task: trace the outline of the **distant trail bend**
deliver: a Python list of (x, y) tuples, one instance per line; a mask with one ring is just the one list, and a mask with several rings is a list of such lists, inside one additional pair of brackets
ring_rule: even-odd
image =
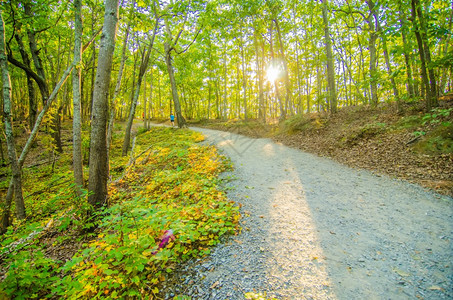
[(268, 139), (254, 139), (231, 133), (198, 128), (191, 128), (204, 134), (208, 143), (214, 145), (231, 158), (236, 170), (232, 174), (238, 179), (231, 182), (234, 187), (227, 193), (231, 199), (242, 204), (242, 233), (215, 248), (209, 258), (193, 263), (187, 270), (186, 277), (181, 278), (181, 285), (174, 287), (168, 294), (183, 293), (198, 299), (243, 299), (246, 292), (267, 293), (267, 297), (285, 299), (453, 299), (453, 248), (451, 240), (453, 236), (453, 199), (426, 190), (416, 185), (382, 176), (377, 176), (367, 171), (351, 169), (328, 159), (322, 158), (277, 144)]

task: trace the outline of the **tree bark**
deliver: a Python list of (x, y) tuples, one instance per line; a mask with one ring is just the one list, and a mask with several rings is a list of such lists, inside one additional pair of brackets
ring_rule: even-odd
[[(26, 215), (25, 210), (25, 206), (22, 193), (22, 184), (21, 169), (18, 162), (12, 126), (11, 103), (11, 84), (8, 69), (8, 65), (6, 51), (4, 21), (3, 23), (2, 12), (0, 9), (0, 67), (2, 74), (3, 88), (2, 86), (3, 104), (3, 111), (5, 131), (8, 152), (8, 156), (10, 161), (12, 173), (12, 184), (14, 188), (14, 194), (16, 209), (16, 215), (18, 219), (25, 219)], [(9, 210), (10, 205), (7, 204), (4, 208)], [(6, 221), (9, 223), (9, 216)]]
[(369, 48), (370, 60), (369, 64), (370, 74), (370, 80), (371, 102), (372, 107), (378, 105), (378, 97), (377, 92), (378, 94), (377, 83), (378, 79), (377, 64), (377, 54), (376, 45), (377, 35), (375, 30), (373, 26), (373, 22), (372, 20), (373, 16), (371, 14), (367, 17), (366, 21), (368, 25), (369, 30), (369, 42), (368, 44)]
[[(277, 81), (275, 81), (274, 84), (276, 96), (279, 104), (280, 110), (280, 115), (279, 120), (282, 121), (286, 119), (286, 112), (282, 101), (281, 98), (279, 90), (279, 86)], [(274, 59), (275, 57), (273, 43), (273, 23), (271, 23), (269, 31), (270, 31), (270, 48), (271, 60), (271, 64), (275, 64)]]
[(114, 92), (111, 102), (109, 122), (108, 121), (107, 142), (107, 151), (108, 151), (107, 155), (109, 156), (110, 147), (111, 143), (114, 123), (116, 110), (116, 101), (118, 97), (120, 91), (125, 63), (127, 57), (126, 54), (128, 40), (130, 32), (132, 16), (133, 9), (131, 8), (134, 6), (131, 6), (128, 23), (126, 29), (125, 36), (123, 41), (121, 59)]
[(285, 97), (285, 116), (286, 116), (288, 108), (289, 106), (290, 108), (290, 113), (292, 113), (292, 110), (290, 105), (291, 99), (291, 90), (289, 76), (289, 71), (287, 61), (284, 50), (282, 37), (280, 27), (277, 19), (273, 19), (274, 23), (275, 23), (277, 32), (277, 36), (279, 41), (280, 54), (283, 62), (283, 67), (285, 87), (286, 92)]
[(248, 118), (247, 98), (247, 81), (245, 65), (245, 58), (243, 40), (241, 35), (240, 45), (241, 53), (241, 57), (242, 77), (242, 82), (243, 96), (244, 116), (244, 120), (247, 120)]
[(432, 64), (431, 56), (427, 30), (428, 32), (427, 26), (425, 22), (425, 18), (421, 8), (420, 1), (418, 0), (414, 0), (417, 13), (419, 21), (419, 26), (422, 41), (424, 50), (424, 54), (426, 63), (426, 67), (428, 70), (430, 93), (428, 94), (430, 98), (429, 101), (432, 107), (438, 106), (436, 78)]
[(74, 183), (78, 188), (83, 187), (84, 184), (83, 179), (83, 168), (82, 145), (82, 132), (81, 109), (81, 64), (80, 66), (82, 55), (82, 32), (83, 28), (82, 25), (81, 0), (74, 0), (73, 4), (74, 8), (75, 22), (74, 45), (74, 62), (73, 60), (74, 68), (72, 74), (73, 100), (73, 161)]
[(108, 165), (107, 148), (107, 139), (106, 135), (107, 131), (108, 107), (108, 98), (113, 56), (118, 18), (118, 0), (105, 0), (105, 10), (103, 30), (101, 38), (93, 97), (92, 120), (90, 145), (89, 176), (88, 191), (89, 189), (88, 203), (98, 208), (104, 204), (107, 198)]
[(419, 50), (419, 54), (421, 63), (421, 73), (423, 82), (423, 86), (426, 94), (426, 111), (431, 111), (433, 104), (432, 100), (433, 96), (431, 93), (430, 83), (428, 78), (427, 69), (427, 63), (425, 53), (426, 53), (424, 48), (423, 39), (422, 39), (420, 26), (417, 21), (417, 5), (419, 5), (418, 0), (411, 0), (411, 7), (412, 21), (414, 28), (414, 33), (415, 33)]
[(401, 28), (402, 39), (403, 45), (403, 53), (405, 61), (406, 71), (406, 81), (407, 91), (410, 99), (413, 99), (415, 96), (415, 92), (414, 81), (412, 73), (411, 57), (409, 53), (409, 49), (406, 32), (407, 32), (406, 16), (401, 7), (401, 3), (402, 2), (398, 1), (399, 7), (399, 20)]
[(143, 81), (143, 77), (148, 67), (150, 55), (153, 49), (153, 45), (156, 34), (158, 29), (159, 19), (156, 19), (155, 27), (154, 28), (153, 35), (150, 40), (150, 43), (147, 50), (144, 48), (143, 56), (141, 62), (138, 76), (137, 81), (137, 85), (133, 100), (132, 101), (129, 115), (126, 129), (124, 141), (122, 149), (122, 155), (126, 157), (130, 142), (131, 130), (134, 117), (141, 87)]
[(371, 0), (367, 0), (367, 3), (370, 10), (370, 13), (374, 16), (375, 22), (376, 31), (380, 34), (381, 38), (387, 70), (391, 83), (392, 88), (397, 104), (398, 109), (398, 113), (401, 113), (403, 109), (401, 103), (398, 90), (396, 85), (389, 56), (387, 45), (387, 39), (385, 34), (382, 29), (379, 18), (379, 9), (375, 3)]
[(327, 10), (328, 0), (322, 0), (323, 5), (322, 6), (322, 14), (324, 23), (325, 43), (326, 52), (327, 58), (327, 64), (328, 86), (328, 94), (331, 112), (334, 113), (337, 111), (337, 99), (335, 81), (335, 70), (331, 43), (329, 25)]
[(258, 34), (255, 29), (254, 40), (256, 57), (256, 61), (258, 77), (258, 104), (259, 102), (258, 109), (258, 118), (261, 122), (265, 123), (265, 116), (264, 99), (263, 78), (263, 70), (264, 72), (263, 63), (259, 60), (261, 60), (260, 46), (257, 38)]
[(182, 115), (181, 107), (178, 94), (172, 61), (171, 50), (172, 50), (168, 42), (164, 42), (165, 57), (166, 65), (170, 80), (172, 95), (173, 100), (174, 104), (175, 113), (177, 118), (177, 123), (179, 128), (186, 127), (186, 122), (183, 116)]
[[(440, 80), (439, 89), (440, 95), (444, 93), (447, 80), (447, 72), (448, 68), (444, 67), (442, 71), (441, 77)], [(442, 52), (445, 58), (448, 54), (449, 47), (451, 38), (451, 34), (448, 34), (445, 39), (444, 51)], [(450, 32), (452, 31), (453, 17), (453, 2), (452, 5), (450, 13), (449, 27), (448, 31)]]
[[(39, 51), (35, 36), (35, 32), (31, 29), (27, 29), (27, 34), (29, 42), (29, 45), (31, 53), (35, 68), (37, 73), (42, 79), (45, 84), (42, 86), (41, 91), (43, 104), (44, 106), (49, 96), (49, 90), (48, 85), (46, 80), (46, 76), (42, 65), (42, 61), (39, 55)], [(33, 18), (33, 14), (31, 10), (31, 4), (25, 1), (24, 5), (24, 9), (25, 13), (29, 18)]]
[[(27, 86), (29, 99), (28, 104), (29, 102), (29, 114), (28, 121), (30, 130), (33, 128), (36, 118), (38, 108), (37, 106), (35, 90), (32, 79), (30, 75), (26, 73), (27, 81)], [(27, 54), (22, 40), (22, 37), (17, 31), (14, 35), (16, 41), (19, 47), (19, 49), (24, 65), (30, 68), (30, 60)]]

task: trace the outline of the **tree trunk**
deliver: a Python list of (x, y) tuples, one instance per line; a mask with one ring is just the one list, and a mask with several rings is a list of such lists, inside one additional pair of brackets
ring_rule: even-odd
[(130, 142), (131, 130), (136, 108), (143, 79), (143, 77), (147, 70), (150, 56), (152, 50), (155, 37), (157, 32), (159, 20), (157, 18), (156, 21), (152, 38), (150, 40), (150, 44), (148, 50), (144, 49), (143, 55), (140, 66), (136, 89), (133, 100), (132, 102), (126, 129), (124, 141), (122, 149), (122, 155), (126, 157)]
[(419, 50), (419, 54), (421, 63), (421, 73), (423, 82), (423, 86), (426, 94), (427, 95), (426, 100), (426, 111), (430, 111), (432, 109), (433, 103), (432, 104), (433, 95), (431, 95), (431, 90), (427, 72), (427, 65), (424, 47), (423, 42), (420, 31), (420, 27), (417, 21), (417, 6), (418, 0), (411, 0), (411, 4), (412, 8), (411, 10), (412, 16), (412, 20)]
[(402, 107), (400, 99), (399, 94), (395, 81), (389, 56), (387, 45), (387, 39), (385, 34), (382, 29), (379, 18), (379, 9), (376, 5), (372, 0), (367, 0), (367, 3), (370, 10), (370, 13), (374, 16), (375, 22), (376, 31), (380, 34), (381, 37), (385, 60), (388, 73), (391, 83), (393, 93), (397, 102), (398, 113), (402, 113)]
[[(46, 104), (38, 115), (36, 121), (32, 130), (23, 148), (20, 156), (18, 160), (18, 164), (21, 169), (28, 154), (32, 144), (37, 135), (40, 126), (43, 120), (44, 116), (47, 112), (52, 104), (57, 95), (58, 91), (59, 91), (66, 81), (72, 70), (74, 66), (72, 63), (66, 70), (63, 74), (62, 77), (50, 95)], [(3, 207), (8, 209), (8, 210), (4, 209), (1, 224), (5, 224), (9, 222), (9, 208), (10, 208), (13, 194), (14, 181), (11, 179), (4, 205)], [(90, 43), (93, 41), (97, 34), (91, 39)], [(8, 61), (10, 58), (8, 56)], [(3, 230), (6, 228), (4, 226)]]
[[(25, 210), (25, 206), (22, 193), (22, 185), (21, 168), (18, 162), (12, 126), (11, 103), (11, 85), (8, 68), (5, 39), (5, 29), (1, 9), (0, 12), (0, 67), (2, 74), (3, 88), (2, 86), (3, 106), (3, 111), (6, 141), (7, 142), (8, 156), (10, 161), (12, 173), (12, 182), (14, 189), (14, 194), (16, 209), (16, 215), (18, 219), (25, 219), (26, 215)], [(7, 206), (3, 208), (8, 210), (8, 214), (10, 205), (6, 202)], [(5, 220), (9, 223), (9, 217)]]
[[(89, 118), (91, 119), (92, 115), (92, 111), (94, 98), (94, 93), (95, 79), (96, 73), (95, 75), (96, 69), (96, 45), (97, 44), (93, 43), (92, 48), (92, 58), (91, 63), (92, 61), (91, 72), (90, 93), (88, 94), (87, 92), (87, 98), (91, 100), (89, 100), (89, 104), (87, 108)], [(93, 8), (91, 18), (92, 22), (91, 23), (91, 31), (93, 34), (96, 20), (97, 19), (95, 15), (95, 8), (94, 10)]]
[[(447, 80), (447, 73), (448, 67), (445, 66), (442, 71), (442, 74), (440, 79), (439, 90), (440, 94), (444, 93)], [(446, 35), (444, 49), (443, 54), (445, 58), (448, 54), (449, 47), (451, 38), (451, 33)], [(452, 5), (450, 13), (449, 27), (448, 32), (452, 33), (451, 32), (452, 30), (453, 18), (453, 2)]]
[[(413, 75), (412, 74), (411, 57), (409, 53), (409, 47), (406, 34), (407, 29), (406, 21), (406, 17), (402, 10), (400, 6), (399, 11), (399, 20), (401, 28), (403, 47), (403, 54), (405, 59), (406, 73), (406, 82), (409, 98), (413, 99), (415, 96), (415, 91)], [(400, 2), (398, 3), (401, 5)]]
[(73, 159), (74, 181), (75, 185), (79, 188), (84, 186), (83, 179), (83, 168), (82, 145), (82, 132), (81, 109), (81, 66), (80, 66), (82, 55), (81, 46), (82, 48), (82, 32), (83, 28), (82, 25), (81, 0), (74, 0), (75, 29), (74, 38), (74, 64), (75, 66), (72, 73), (73, 99)]
[(265, 123), (265, 117), (264, 98), (263, 77), (264, 67), (262, 61), (264, 61), (265, 60), (260, 61), (261, 59), (260, 46), (257, 37), (258, 34), (255, 29), (254, 40), (256, 57), (256, 61), (258, 77), (258, 99), (259, 104), (258, 109), (258, 118), (261, 122)]
[[(30, 131), (33, 127), (36, 119), (37, 111), (38, 110), (35, 91), (32, 79), (30, 75), (26, 73), (27, 81), (27, 85), (29, 100), (28, 98), (29, 110), (29, 116), (28, 120)], [(19, 49), (24, 65), (30, 68), (31, 63), (29, 58), (25, 50), (21, 36), (17, 31), (14, 36), (17, 43), (18, 43)]]
[[(279, 39), (279, 44), (280, 52), (282, 59), (283, 62), (285, 87), (286, 91), (285, 98), (285, 116), (286, 116), (289, 105), (290, 106), (291, 98), (291, 90), (289, 77), (289, 73), (287, 61), (284, 50), (283, 46), (283, 42), (282, 38), (279, 24), (277, 20), (278, 19), (273, 20), (276, 26), (278, 41)], [(293, 111), (290, 107), (290, 113)]]
[(166, 65), (170, 80), (172, 95), (174, 106), (175, 112), (177, 119), (177, 123), (179, 128), (187, 127), (186, 121), (182, 115), (181, 107), (177, 90), (176, 82), (174, 74), (174, 71), (172, 63), (171, 48), (167, 41), (164, 43), (165, 57)]
[(107, 139), (107, 154), (109, 157), (110, 146), (112, 138), (112, 134), (114, 123), (115, 118), (116, 106), (117, 105), (116, 100), (118, 97), (120, 91), (122, 79), (125, 63), (127, 57), (126, 54), (128, 39), (130, 31), (133, 10), (131, 6), (129, 17), (122, 48), (121, 60), (114, 92), (111, 102), (110, 111), (110, 115), (108, 124)]
[(108, 96), (112, 65), (112, 59), (114, 50), (118, 16), (118, 0), (105, 0), (105, 11), (103, 29), (101, 37), (99, 52), (98, 65), (93, 96), (92, 120), (90, 146), (89, 173), (88, 191), (89, 190), (88, 202), (95, 207), (100, 207), (105, 203), (107, 196), (108, 166), (106, 129), (108, 114)]
[[(280, 115), (279, 120), (282, 121), (286, 119), (286, 112), (282, 101), (280, 95), (279, 90), (279, 86), (277, 81), (275, 81), (274, 84), (276, 96), (280, 107)], [(273, 23), (271, 23), (270, 28), (270, 47), (271, 59), (271, 63), (274, 64), (274, 57), (275, 57), (273, 45)]]
[[(39, 51), (37, 43), (35, 37), (35, 33), (32, 29), (28, 29), (27, 34), (29, 42), (30, 52), (31, 50), (32, 57), (37, 74), (41, 77), (45, 84), (43, 85), (41, 91), (43, 104), (44, 106), (49, 96), (49, 90), (46, 78), (41, 59), (39, 55)], [(25, 14), (30, 18), (34, 18), (31, 8), (30, 3), (24, 2), (24, 8)]]
[(248, 118), (247, 99), (247, 81), (245, 65), (245, 58), (243, 41), (241, 36), (240, 44), (241, 52), (241, 57), (242, 77), (242, 82), (243, 96), (244, 116), (244, 120), (247, 120)]
[(147, 102), (147, 97), (146, 93), (147, 89), (147, 80), (146, 82), (147, 77), (145, 73), (143, 80), (143, 84), (144, 88), (143, 91), (143, 114), (144, 128), (147, 129), (148, 127), (148, 116), (147, 111), (148, 107)]
[(431, 56), (427, 30), (428, 32), (427, 26), (425, 22), (425, 18), (421, 8), (420, 2), (419, 0), (415, 0), (416, 9), (419, 21), (419, 27), (424, 50), (425, 62), (426, 60), (426, 66), (428, 70), (429, 79), (430, 93), (427, 94), (431, 97), (429, 101), (432, 106), (438, 106), (436, 78), (432, 64)]
[(370, 60), (369, 64), (370, 72), (370, 79), (371, 101), (371, 105), (375, 107), (378, 103), (377, 86), (378, 77), (377, 66), (377, 58), (376, 41), (378, 37), (374, 28), (373, 29), (372, 15), (369, 15), (366, 21), (368, 24), (370, 37), (369, 38), (369, 42), (368, 47), (369, 45)]
[(332, 48), (330, 36), (329, 24), (327, 12), (328, 7), (328, 0), (322, 0), (323, 4), (322, 8), (322, 12), (324, 24), (325, 42), (326, 53), (327, 57), (328, 89), (328, 94), (331, 112), (334, 113), (337, 111), (337, 99), (335, 81), (335, 70), (333, 58)]

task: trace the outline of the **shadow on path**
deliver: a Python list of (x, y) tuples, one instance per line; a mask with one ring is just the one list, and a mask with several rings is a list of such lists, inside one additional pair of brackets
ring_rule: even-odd
[(196, 289), (190, 288), (190, 293), (204, 299), (236, 299), (242, 297), (243, 293), (255, 290), (282, 299), (451, 299), (453, 295), (453, 250), (451, 241), (453, 228), (452, 199), (424, 190), (418, 186), (386, 177), (374, 175), (367, 171), (351, 169), (335, 162), (277, 144), (267, 139), (253, 139), (235, 134), (205, 129), (191, 128), (205, 134), (208, 142), (222, 150), (234, 163), (237, 180), (232, 183), (235, 187), (227, 196), (243, 205), (243, 232), (228, 243), (217, 247), (208, 262), (198, 268), (203, 280)]

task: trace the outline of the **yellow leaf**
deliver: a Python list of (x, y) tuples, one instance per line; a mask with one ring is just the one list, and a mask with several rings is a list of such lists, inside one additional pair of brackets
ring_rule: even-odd
[(407, 277), (411, 275), (410, 274), (406, 272), (396, 268), (393, 270), (399, 275), (403, 277)]

